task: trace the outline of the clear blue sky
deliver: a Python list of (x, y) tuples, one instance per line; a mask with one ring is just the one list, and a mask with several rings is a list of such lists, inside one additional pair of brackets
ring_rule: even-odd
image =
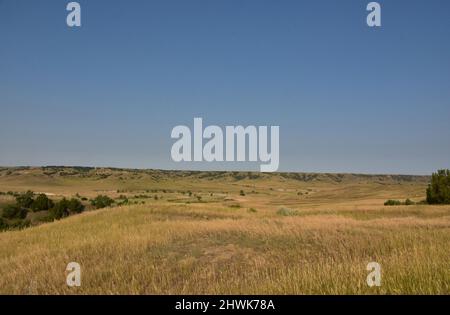
[(382, 7), (382, 27), (378, 29), (367, 28), (365, 8), (369, 0), (328, 0), (324, 1), (250, 0), (79, 1), (82, 9), (82, 28), (70, 29), (66, 24), (66, 0), (44, 1), (0, 0), (0, 165), (73, 165), (179, 169), (258, 169), (258, 164), (175, 163), (171, 161), (170, 150), (173, 143), (169, 133), (175, 125), (186, 124), (192, 126), (194, 117), (202, 117), (206, 125), (280, 125), (280, 171), (301, 171), (426, 174), (440, 168), (450, 168), (450, 0), (379, 1)]

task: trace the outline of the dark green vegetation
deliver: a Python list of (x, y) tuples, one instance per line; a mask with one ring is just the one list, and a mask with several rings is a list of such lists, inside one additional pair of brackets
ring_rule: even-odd
[(18, 205), (7, 205), (3, 210), (2, 216), (6, 219), (25, 219), (26, 215), (27, 215), (27, 209), (23, 208)]
[(54, 207), (54, 202), (50, 199), (44, 194), (39, 194), (36, 198), (32, 203), (31, 205), (31, 209), (35, 212), (48, 210)]
[(391, 199), (387, 200), (384, 204), (385, 206), (389, 206), (402, 205), (402, 202), (398, 200), (394, 200)]
[(84, 211), (85, 207), (78, 199), (73, 198), (69, 200), (68, 201), (65, 197), (63, 199), (56, 203), (54, 207), (50, 209), (50, 214), (53, 219), (60, 219), (64, 217), (66, 217), (72, 214), (78, 214)]
[[(0, 212), (0, 231), (14, 229), (18, 229), (30, 226), (31, 222), (30, 216), (33, 216), (33, 213), (42, 213), (34, 215), (34, 223), (45, 222), (49, 222), (54, 220), (58, 220), (71, 215), (82, 213), (86, 207), (79, 199), (86, 200), (88, 198), (81, 198), (77, 193), (76, 198), (67, 199), (64, 197), (59, 200), (55, 201), (49, 198), (46, 194), (40, 193), (36, 194), (29, 190), (23, 193), (7, 192), (9, 193), (1, 193), (1, 195), (15, 196), (15, 204), (5, 204)], [(98, 209), (110, 206), (114, 203), (114, 200), (105, 195), (99, 195), (91, 201), (91, 205), (96, 209)]]
[(411, 200), (412, 199), (407, 199), (403, 202), (399, 200), (388, 199), (384, 204), (386, 206), (393, 206), (404, 205), (408, 205), (423, 204), (427, 203), (425, 201), (417, 202), (417, 203)]
[(427, 202), (430, 204), (450, 204), (450, 170), (446, 169), (447, 170), (439, 170), (435, 173), (433, 173), (431, 178), (431, 182), (428, 187), (426, 192), (427, 196)]
[(93, 206), (97, 209), (104, 208), (110, 206), (114, 203), (114, 200), (109, 197), (105, 195), (100, 195), (98, 196), (92, 200), (91, 201), (92, 206)]

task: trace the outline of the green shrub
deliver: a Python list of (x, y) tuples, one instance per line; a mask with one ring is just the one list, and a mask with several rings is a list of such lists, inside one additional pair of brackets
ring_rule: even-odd
[(23, 193), (17, 196), (16, 198), (16, 202), (19, 207), (28, 208), (30, 208), (34, 200), (33, 201), (33, 197), (34, 195), (32, 191), (28, 191), (25, 193)]
[(406, 199), (404, 204), (407, 205), (413, 205), (416, 203), (414, 202), (408, 198), (409, 199)]
[(111, 206), (114, 202), (114, 200), (109, 197), (105, 195), (98, 195), (95, 199), (91, 200), (91, 204), (97, 209), (105, 208), (106, 207)]
[(0, 218), (0, 231), (5, 230), (8, 228), (8, 225), (3, 218)]
[(47, 210), (51, 209), (54, 205), (53, 201), (46, 196), (45, 194), (39, 194), (36, 199), (35, 199), (31, 205), (31, 208), (34, 212)]
[(298, 215), (298, 211), (297, 210), (293, 210), (288, 208), (280, 208), (277, 212), (278, 215), (285, 216), (293, 216)]
[(245, 196), (245, 194), (243, 190), (240, 190), (240, 194), (241, 196)]
[(10, 219), (24, 219), (27, 215), (28, 210), (17, 205), (6, 205), (8, 206), (4, 207), (2, 216), (5, 218)]
[(402, 201), (396, 200), (394, 200), (390, 199), (388, 200), (383, 204), (386, 206), (394, 206), (403, 204), (400, 202)]
[(65, 198), (63, 198), (63, 199), (56, 203), (55, 203), (54, 207), (50, 209), (50, 216), (54, 219), (58, 220), (69, 215), (69, 211), (68, 209), (69, 205), (69, 201)]
[(257, 210), (253, 208), (249, 208), (248, 211), (248, 212), (255, 213), (257, 212)]
[(439, 170), (435, 173), (432, 174), (431, 181), (426, 191), (427, 197), (427, 202), (430, 204), (450, 204), (450, 170)]
[(73, 198), (68, 201), (68, 205), (67, 206), (70, 213), (80, 213), (84, 211), (85, 207), (78, 199), (74, 198)]

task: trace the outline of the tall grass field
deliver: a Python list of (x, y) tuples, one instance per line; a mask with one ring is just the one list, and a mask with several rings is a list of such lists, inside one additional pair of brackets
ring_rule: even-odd
[[(15, 202), (12, 193), (30, 191), (46, 194), (56, 201), (63, 198), (80, 198), (87, 208), (83, 213), (50, 222), (40, 219), (46, 214), (28, 213), (29, 227), (0, 231), (0, 294), (450, 294), (450, 206), (421, 204), (430, 178), (425, 176), (284, 173), (267, 174), (243, 172), (201, 172), (58, 167), (48, 168), (0, 168), (0, 207)], [(69, 287), (66, 283), (68, 262), (77, 262), (81, 267), (81, 287)], [(381, 286), (367, 285), (367, 264), (376, 261), (381, 267)], [(116, 201), (111, 206), (96, 210), (88, 202), (99, 194), (106, 195)], [(384, 206), (387, 199), (412, 200), (412, 205)]]

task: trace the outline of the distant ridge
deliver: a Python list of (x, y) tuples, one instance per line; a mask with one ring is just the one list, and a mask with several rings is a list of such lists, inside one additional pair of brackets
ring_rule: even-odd
[(285, 181), (286, 180), (306, 182), (314, 181), (335, 182), (367, 181), (380, 182), (428, 182), (431, 176), (419, 175), (375, 174), (339, 173), (288, 172), (265, 173), (246, 171), (198, 171), (176, 170), (146, 169), (139, 169), (107, 167), (67, 166), (18, 166), (16, 167), (0, 167), (0, 176), (11, 176), (20, 177), (30, 175), (48, 177), (78, 177), (82, 178), (91, 177), (97, 179), (116, 178), (122, 180), (144, 179), (155, 180), (167, 179), (172, 180), (182, 178), (189, 178), (199, 180), (218, 180), (233, 181), (265, 179)]

